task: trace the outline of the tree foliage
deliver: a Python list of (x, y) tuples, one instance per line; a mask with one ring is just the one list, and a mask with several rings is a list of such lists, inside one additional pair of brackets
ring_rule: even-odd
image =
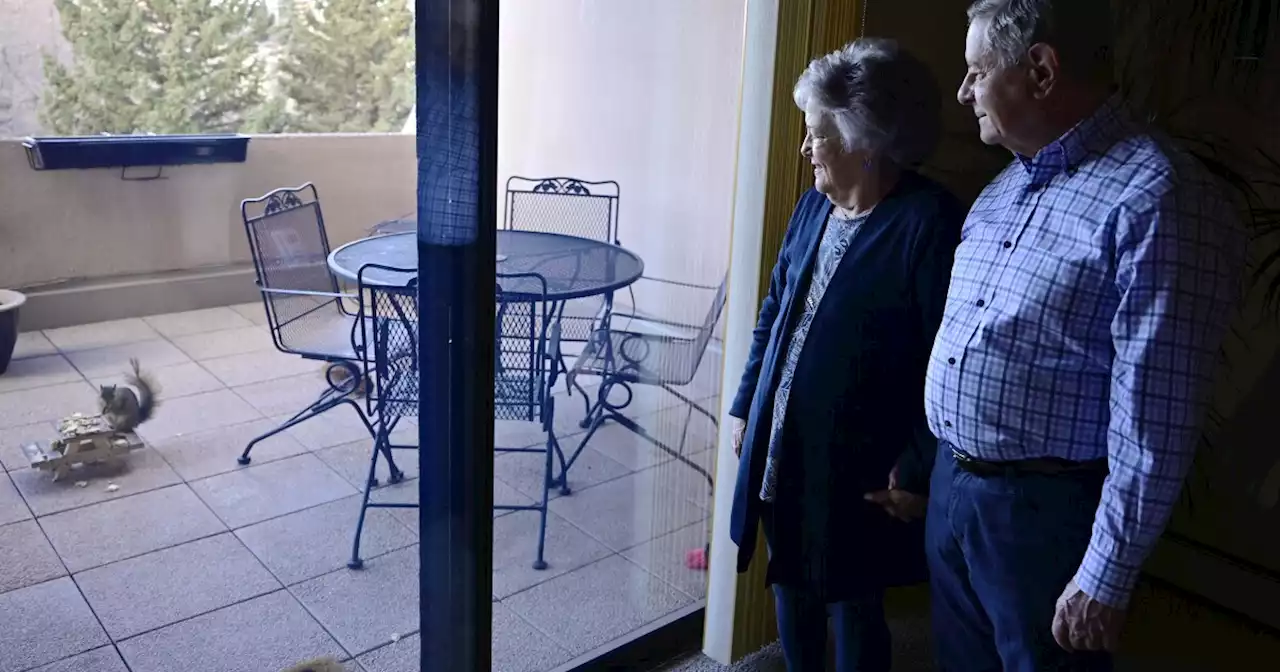
[(315, 0), (309, 9), (300, 2), (285, 23), (279, 70), (279, 95), (288, 101), (287, 130), (298, 132), (395, 132), (401, 129), (414, 103), (414, 54), (413, 15), (407, 0)]
[(45, 53), (46, 82), (40, 117), (48, 132), (61, 135), (109, 133), (197, 133), (251, 131), (263, 101), (265, 66), (263, 45), (272, 23), (262, 0), (56, 0), (64, 35), (72, 47), (73, 61), (67, 66)]

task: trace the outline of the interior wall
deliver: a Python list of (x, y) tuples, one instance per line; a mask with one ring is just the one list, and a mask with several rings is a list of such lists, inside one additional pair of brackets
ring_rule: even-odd
[(942, 112), (944, 131), (938, 150), (926, 164), (924, 171), (947, 186), (966, 203), (975, 199), (986, 183), (1008, 163), (1011, 157), (1007, 151), (982, 144), (978, 137), (976, 120), (971, 109), (958, 103), (955, 94), (965, 74), (964, 49), (966, 26), (965, 10), (972, 0), (866, 0), (866, 35), (892, 37), (931, 68), (942, 94)]
[[(246, 263), (251, 260), (239, 211), (240, 200), (261, 195), (275, 188), (314, 182), (318, 188), (331, 243), (335, 246), (362, 236), (376, 222), (414, 212), (416, 200), (416, 167), (414, 138), (404, 134), (374, 135), (256, 136), (250, 140), (246, 163), (166, 167), (160, 180), (122, 182), (120, 169), (32, 171), (19, 140), (0, 140), (0, 286), (25, 289), (66, 281), (136, 275)], [(147, 168), (128, 173), (142, 177), (155, 173)]]
[[(500, 21), (498, 186), (501, 191), (508, 176), (569, 176), (591, 181), (614, 180), (620, 184), (619, 232), (622, 244), (643, 258), (647, 275), (710, 285), (718, 285), (727, 267), (733, 195), (738, 99), (741, 80), (744, 0), (503, 0)], [(692, 312), (706, 311), (703, 299)]]
[[(1255, 235), (1250, 246), (1251, 270), (1240, 314), (1224, 345), (1205, 435), (1181, 505), (1166, 533), (1166, 546), (1176, 544), (1180, 553), (1199, 553), (1199, 557), (1179, 562), (1161, 562), (1159, 553), (1147, 570), (1280, 629), (1280, 534), (1280, 453), (1273, 435), (1275, 401), (1280, 389), (1280, 305), (1267, 306), (1265, 285), (1275, 282), (1276, 264), (1265, 274), (1258, 263), (1280, 253), (1280, 232), (1275, 223), (1280, 201), (1280, 117), (1280, 40), (1274, 26), (1280, 25), (1280, 7), (1275, 3), (1200, 3), (1193, 0), (1132, 0), (1113, 4), (1115, 32), (1125, 37), (1117, 44), (1117, 68), (1126, 96), (1183, 144), (1253, 183), (1256, 214), (1272, 220), (1270, 235), (1260, 235), (1260, 222), (1245, 221)], [(1191, 563), (1205, 564), (1205, 571), (1181, 571)]]

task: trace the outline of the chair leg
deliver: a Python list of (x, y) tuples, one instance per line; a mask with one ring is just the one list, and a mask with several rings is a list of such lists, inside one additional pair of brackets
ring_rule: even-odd
[(251, 440), (237, 460), (238, 465), (248, 465), (251, 461), (250, 453), (256, 444), (341, 405), (349, 405), (354, 409), (371, 436), (376, 436), (376, 432), (357, 403), (345, 396), (330, 398), (330, 391), (326, 391), (318, 400), (279, 426)]
[(602, 408), (595, 420), (591, 423), (587, 432), (581, 440), (572, 457), (566, 461), (564, 456), (557, 446), (557, 450), (560, 454), (561, 467), (559, 476), (550, 481), (550, 485), (559, 485), (561, 496), (568, 496), (572, 494), (572, 490), (569, 486), (567, 480), (567, 473), (589, 441), (610, 417), (607, 411)]
[(374, 440), (377, 445), (371, 453), (369, 468), (363, 493), (361, 506), (353, 541), (351, 559), (347, 562), (347, 567), (354, 570), (363, 568), (363, 562), (359, 555), (361, 537), (369, 502), (370, 493), (376, 482), (376, 466), (380, 452), (384, 450), (380, 436)]
[(557, 440), (554, 447), (555, 454), (558, 458), (562, 475), (558, 478), (550, 476), (554, 471), (554, 467), (547, 473), (547, 487), (552, 487), (560, 484), (560, 493), (565, 496), (572, 494), (571, 490), (567, 484), (567, 471), (572, 462), (566, 459), (565, 455)]
[[(680, 450), (673, 449), (648, 433), (645, 429), (629, 418), (616, 413), (611, 413), (606, 419), (611, 419), (652, 444), (656, 447), (688, 467), (707, 481), (709, 488), (714, 488), (714, 479), (708, 471), (684, 455), (682, 451), (683, 447), (683, 437)], [(579, 451), (584, 447), (592, 433), (587, 433), (579, 447)]]
[(540, 526), (536, 559), (532, 565), (534, 569), (539, 571), (547, 569), (548, 565), (545, 559), (545, 541), (548, 515), (549, 491), (552, 486), (552, 474), (554, 469), (553, 452), (559, 452), (558, 442), (553, 434), (549, 434), (547, 442), (544, 469), (544, 486), (540, 510)]
[(585, 429), (589, 424), (590, 418), (594, 409), (590, 396), (587, 392), (576, 379), (576, 377), (566, 375), (566, 384), (571, 388), (569, 393), (572, 398), (573, 390), (575, 387), (583, 398), (584, 408), (584, 419), (579, 425)]
[(355, 401), (348, 397), (343, 399), (340, 404), (348, 405), (356, 412), (358, 417), (366, 428), (370, 435), (372, 437), (376, 438), (377, 433), (372, 424), (366, 416), (364, 412)]
[[(623, 381), (613, 381), (606, 379), (600, 385), (597, 401), (591, 412), (579, 425), (584, 429), (589, 429), (587, 434), (566, 464), (562, 462), (562, 473), (567, 474), (568, 469), (575, 463), (589, 439), (605, 421), (615, 417), (621, 417), (619, 412), (629, 406), (634, 400), (634, 393), (630, 385)], [(620, 404), (613, 404), (608, 399), (609, 395), (615, 387), (620, 388), (626, 393), (626, 399)], [(562, 481), (567, 485), (567, 475), (562, 475)]]
[(689, 397), (677, 391), (670, 385), (661, 385), (662, 389), (664, 390), (707, 418), (717, 427), (719, 426), (718, 418), (713, 413), (694, 401)]
[[(596, 395), (598, 399), (592, 404), (589, 403), (586, 415), (583, 420), (579, 423), (580, 428), (585, 429), (590, 428), (597, 418), (602, 415), (607, 411), (614, 408), (608, 401), (608, 396), (612, 389), (613, 384), (606, 377), (598, 386)], [(628, 388), (628, 401), (621, 406), (625, 406), (630, 404), (630, 391)]]
[(686, 414), (686, 419), (682, 426), (682, 430), (677, 448), (676, 449), (679, 454), (684, 455), (684, 449), (687, 439), (687, 435), (691, 422), (693, 411), (692, 405), (691, 404)]
[(565, 380), (565, 388), (568, 395), (572, 396), (574, 383), (569, 375), (570, 372), (565, 358), (563, 354), (561, 354), (558, 359), (558, 366), (560, 370), (560, 375), (564, 376)]
[(389, 432), (386, 441), (381, 444), (378, 450), (382, 453), (388, 464), (389, 472), (388, 484), (395, 484), (403, 481), (404, 473), (399, 469), (394, 460), (393, 453), (390, 447)]

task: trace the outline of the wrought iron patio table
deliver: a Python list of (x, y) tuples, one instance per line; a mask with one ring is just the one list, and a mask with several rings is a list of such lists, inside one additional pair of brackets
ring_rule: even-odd
[[(545, 278), (545, 300), (556, 303), (596, 296), (609, 296), (641, 279), (644, 272), (644, 261), (636, 254), (622, 247), (605, 242), (572, 236), (538, 231), (500, 230), (496, 232), (496, 272), (505, 276), (502, 286), (503, 296), (515, 299), (529, 299), (543, 296), (544, 288), (532, 277)], [(354, 282), (362, 267), (369, 264), (397, 268), (417, 268), (417, 236), (415, 232), (402, 232), (359, 239), (334, 249), (329, 255), (328, 264), (334, 275)], [(403, 285), (405, 280), (402, 274), (390, 273), (383, 279), (377, 270), (371, 268), (362, 276), (365, 284)], [(602, 405), (579, 386), (585, 400), (586, 418), (583, 422), (584, 429)], [(568, 493), (567, 472), (582, 451), (580, 447), (567, 462), (558, 480), (562, 491)], [(601, 314), (600, 334), (608, 334), (609, 313)], [(612, 343), (601, 343), (609, 351), (607, 359), (612, 362)]]
[[(634, 283), (644, 274), (644, 263), (638, 255), (624, 248), (604, 242), (560, 234), (532, 231), (498, 230), (496, 269), (502, 275), (536, 274), (545, 278), (547, 283), (547, 300), (558, 302), (613, 293)], [(370, 237), (348, 243), (332, 251), (328, 261), (330, 269), (340, 277), (354, 281), (361, 267), (371, 263), (398, 268), (417, 267), (417, 236), (411, 232)], [(528, 288), (504, 281), (504, 293), (535, 295), (541, 292), (530, 280)], [(391, 274), (385, 279), (388, 284), (403, 284), (403, 277)], [(380, 278), (375, 272), (365, 276), (365, 283), (376, 283)]]

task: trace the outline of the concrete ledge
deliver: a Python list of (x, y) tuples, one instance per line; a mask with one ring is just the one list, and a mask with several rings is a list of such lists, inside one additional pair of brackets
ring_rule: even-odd
[(20, 330), (25, 331), (63, 327), (110, 320), (192, 310), (257, 301), (259, 297), (252, 264), (93, 280), (70, 281), (31, 289), (22, 289), (29, 299), (20, 312)]

